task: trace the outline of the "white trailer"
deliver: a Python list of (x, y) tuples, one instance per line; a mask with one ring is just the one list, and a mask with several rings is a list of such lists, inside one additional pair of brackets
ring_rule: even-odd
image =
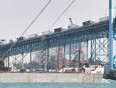
[(47, 35), (53, 33), (49, 30), (42, 32), (42, 35)]
[(106, 21), (110, 19), (108, 18), (110, 17), (107, 16), (99, 18), (99, 22)]
[(32, 34), (28, 35), (28, 38), (37, 38), (39, 36), (36, 34)]

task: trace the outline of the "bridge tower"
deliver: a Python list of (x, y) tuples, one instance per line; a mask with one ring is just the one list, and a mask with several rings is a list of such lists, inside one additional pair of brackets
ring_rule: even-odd
[(116, 27), (114, 26), (113, 27), (113, 22), (114, 20), (114, 25), (116, 23), (116, 18), (113, 20), (113, 0), (109, 0), (109, 19), (110, 17), (109, 22), (109, 70), (114, 70), (116, 67), (116, 54), (114, 57), (113, 52), (113, 39), (115, 42), (116, 39), (116, 35), (115, 37), (116, 33)]

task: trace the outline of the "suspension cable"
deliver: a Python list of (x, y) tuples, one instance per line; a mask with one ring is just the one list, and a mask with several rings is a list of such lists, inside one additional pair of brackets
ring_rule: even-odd
[[(23, 36), (32, 25), (42, 13), (47, 7), (51, 2), (53, 0), (49, 0), (45, 6), (44, 7), (34, 19), (24, 31), (20, 36), (21, 38)], [(13, 44), (6, 52), (2, 57), (3, 59), (7, 54), (17, 42), (16, 42), (14, 43)]]
[(55, 24), (64, 14), (75, 1), (76, 0), (73, 0), (68, 6), (61, 14), (54, 22), (50, 27), (48, 30), (52, 30), (51, 29)]

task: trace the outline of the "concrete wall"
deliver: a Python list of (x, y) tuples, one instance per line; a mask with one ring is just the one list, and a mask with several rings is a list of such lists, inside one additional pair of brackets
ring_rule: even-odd
[(100, 83), (102, 80), (103, 75), (102, 77), (102, 75), (88, 74), (82, 74), (70, 73), (72, 74), (68, 73), (0, 73), (0, 83), (5, 82), (27, 82), (25, 83), (32, 82), (64, 82), (73, 83), (71, 82), (80, 83)]

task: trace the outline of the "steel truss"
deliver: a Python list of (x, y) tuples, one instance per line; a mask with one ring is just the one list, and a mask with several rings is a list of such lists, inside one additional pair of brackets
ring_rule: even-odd
[[(35, 47), (38, 49), (35, 51), (32, 50), (34, 49), (31, 49), (30, 54), (30, 71), (31, 71), (35, 70), (33, 71), (38, 70), (45, 71), (47, 68), (47, 42), (45, 41), (45, 37), (43, 36), (41, 40), (42, 40), (41, 44), (41, 48), (40, 46)], [(37, 65), (35, 66), (34, 67), (34, 63), (38, 64), (38, 67)], [(31, 54), (34, 53), (34, 57), (32, 58), (33, 55)], [(33, 64), (32, 65), (32, 63), (33, 63)]]
[(8, 66), (6, 67), (11, 67), (12, 69), (12, 71), (14, 71), (18, 69), (28, 69), (26, 68), (25, 68), (24, 63), (24, 59), (27, 55), (29, 53), (26, 53), (22, 54), (24, 53), (18, 55), (12, 56), (9, 57), (8, 55)]
[[(109, 59), (108, 61), (108, 52), (109, 54), (108, 50), (109, 52), (108, 47), (109, 42), (107, 36), (106, 38), (102, 38), (96, 39), (91, 40), (91, 57), (93, 61), (93, 63), (91, 64), (97, 65), (95, 64), (99, 65), (97, 64), (101, 65), (100, 64), (104, 64), (108, 63)], [(100, 62), (101, 62), (102, 63), (100, 63)]]
[[(78, 47), (79, 43), (86, 42), (83, 44), (85, 44), (87, 49), (87, 53), (86, 57), (88, 60), (88, 41), (91, 41), (91, 57), (93, 60), (97, 60), (102, 57), (104, 57), (103, 61), (104, 59), (105, 61), (108, 56), (108, 39), (106, 38), (110, 37), (108, 35), (108, 23), (107, 21), (100, 23), (87, 27), (82, 27), (78, 29), (74, 29), (62, 32), (63, 33), (58, 33), (50, 35), (47, 35), (43, 37), (41, 36), (38, 38), (32, 39), (28, 39), (23, 41), (17, 42), (15, 46), (10, 50), (6, 56), (7, 57), (20, 54), (30, 53), (30, 71), (32, 71), (35, 67), (31, 64), (35, 61), (38, 62), (38, 67), (39, 67), (40, 64), (39, 64), (41, 62), (42, 65), (43, 63), (43, 70), (47, 69), (48, 72), (47, 65), (50, 61), (51, 57), (50, 53), (52, 52), (56, 52), (57, 62), (59, 58), (59, 54), (61, 54), (60, 50), (59, 50), (62, 46), (62, 50), (63, 56), (62, 54), (63, 62), (63, 66), (61, 67), (66, 67), (67, 65), (66, 56), (67, 44), (69, 47), (69, 58), (70, 62), (69, 66), (71, 66), (72, 54), (72, 48), (73, 44), (77, 44), (77, 47), (75, 47), (75, 50), (79, 47), (84, 47), (83, 45), (79, 46)], [(7, 44), (1, 47), (0, 48), (0, 56), (1, 58), (4, 54), (9, 48), (12, 44)], [(56, 48), (56, 50), (51, 51), (52, 48)], [(81, 56), (85, 56), (82, 54), (80, 54)], [(34, 53), (34, 58), (33, 56)]]
[[(116, 24), (115, 26), (116, 22), (116, 17), (115, 17), (113, 25), (113, 41), (114, 39), (113, 43), (116, 42)], [(114, 52), (113, 63), (113, 68), (116, 69), (116, 53)], [(113, 52), (114, 50), (115, 52), (115, 47), (113, 47)]]

